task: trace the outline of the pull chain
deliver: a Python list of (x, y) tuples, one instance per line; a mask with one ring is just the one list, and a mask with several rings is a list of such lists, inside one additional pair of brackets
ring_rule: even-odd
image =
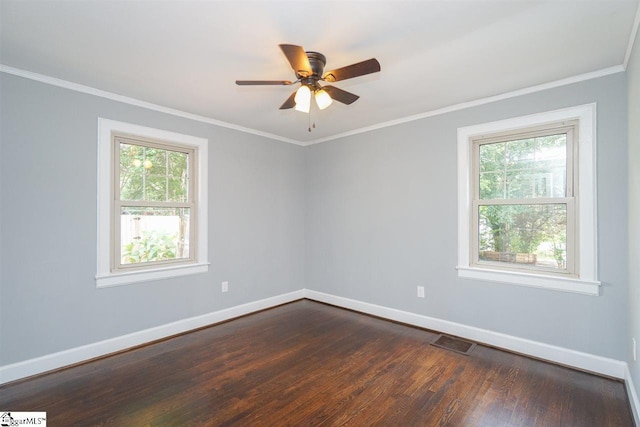
[(311, 132), (313, 127), (314, 130), (316, 127), (315, 122), (311, 123), (311, 111), (312, 109), (310, 108), (308, 116), (308, 132)]
[(308, 132), (311, 132), (311, 108), (308, 115)]

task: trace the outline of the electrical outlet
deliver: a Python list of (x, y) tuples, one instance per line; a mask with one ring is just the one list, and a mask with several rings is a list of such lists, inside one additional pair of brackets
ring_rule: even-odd
[(221, 290), (224, 294), (224, 292), (228, 292), (229, 288), (229, 284), (228, 281), (223, 281), (221, 285)]
[(636, 339), (634, 338), (632, 338), (632, 347), (633, 357), (633, 361), (636, 361), (637, 359), (637, 352)]
[(425, 298), (425, 290), (423, 286), (417, 286), (417, 297), (421, 298)]

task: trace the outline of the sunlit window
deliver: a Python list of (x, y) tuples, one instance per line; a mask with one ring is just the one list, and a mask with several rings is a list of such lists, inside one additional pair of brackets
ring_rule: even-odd
[(599, 296), (600, 288), (597, 257), (596, 104), (583, 105), (458, 128), (458, 262), (456, 268), (461, 278), (542, 288)]
[(98, 208), (97, 267), (96, 282), (98, 287), (114, 286), (208, 272), (207, 171), (208, 140), (200, 137), (100, 118), (98, 148)]
[(195, 223), (194, 211), (195, 205), (193, 183), (190, 172), (195, 153), (192, 148), (168, 145), (153, 141), (138, 140), (131, 137), (116, 135), (114, 139), (114, 147), (116, 152), (114, 217), (120, 218), (116, 223), (114, 236), (117, 241), (115, 245), (114, 269), (153, 264), (188, 261), (193, 259), (192, 231)]
[(575, 234), (573, 179), (573, 157), (574, 138), (577, 122), (548, 125), (541, 128), (500, 135), (485, 135), (473, 139), (474, 170), (473, 181), (474, 197), (473, 201), (474, 211), (472, 226), (474, 242), (472, 257), (474, 264), (505, 268), (511, 268), (573, 274), (577, 248), (573, 239)]

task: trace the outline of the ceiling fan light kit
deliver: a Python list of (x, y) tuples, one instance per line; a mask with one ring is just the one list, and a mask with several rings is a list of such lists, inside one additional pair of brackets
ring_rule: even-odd
[(313, 93), (318, 109), (323, 110), (332, 104), (333, 100), (349, 105), (357, 100), (359, 96), (333, 86), (321, 86), (318, 82), (335, 82), (381, 71), (380, 63), (374, 58), (330, 71), (324, 73), (324, 68), (326, 64), (326, 58), (323, 54), (311, 51), (305, 52), (301, 46), (286, 44), (280, 44), (279, 46), (286, 57), (295, 73), (297, 79), (293, 82), (288, 80), (275, 81), (265, 80), (236, 80), (236, 85), (289, 85), (300, 82), (300, 88), (293, 92), (285, 102), (281, 105), (279, 109), (288, 109), (292, 108), (309, 114), (311, 105), (311, 94)]
[(323, 89), (320, 89), (315, 91), (314, 97), (318, 106), (320, 110), (323, 110), (331, 105), (333, 101), (327, 91)]
[(308, 86), (302, 85), (297, 91), (294, 99), (295, 103), (295, 110), (307, 113), (310, 111), (310, 106), (311, 92)]

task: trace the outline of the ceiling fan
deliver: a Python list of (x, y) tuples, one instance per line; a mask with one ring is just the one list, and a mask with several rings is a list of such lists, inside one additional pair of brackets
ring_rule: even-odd
[(319, 82), (336, 82), (381, 71), (380, 63), (374, 58), (333, 70), (325, 72), (326, 59), (323, 54), (311, 51), (307, 52), (300, 46), (288, 44), (280, 44), (279, 46), (289, 62), (296, 75), (296, 81), (283, 80), (279, 81), (269, 80), (236, 80), (236, 85), (289, 85), (301, 82), (300, 88), (293, 92), (285, 102), (279, 108), (286, 109), (294, 108), (299, 111), (308, 113), (310, 109), (311, 94), (313, 94), (319, 109), (326, 109), (334, 100), (348, 105), (356, 101), (359, 96), (333, 86), (321, 86)]

